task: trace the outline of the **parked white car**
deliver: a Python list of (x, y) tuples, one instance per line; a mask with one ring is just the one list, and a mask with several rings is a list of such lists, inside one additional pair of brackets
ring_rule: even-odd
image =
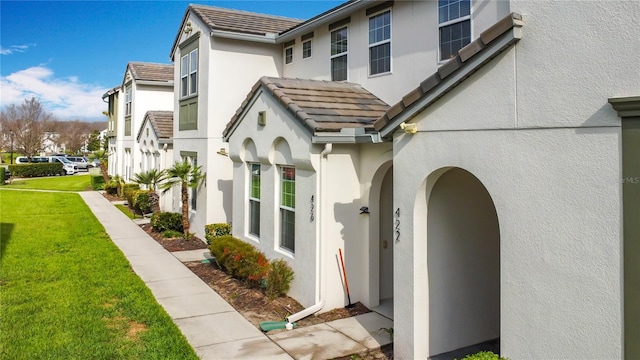
[(30, 158), (31, 161), (25, 156), (20, 156), (16, 158), (16, 164), (25, 164), (30, 162), (32, 163), (51, 162), (58, 162), (62, 163), (65, 175), (73, 175), (78, 171), (78, 167), (73, 163), (64, 157), (56, 156), (34, 156)]

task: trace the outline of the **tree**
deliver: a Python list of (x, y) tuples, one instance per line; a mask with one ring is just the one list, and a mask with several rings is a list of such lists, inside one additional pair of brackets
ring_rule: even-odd
[(88, 137), (87, 148), (88, 151), (95, 151), (100, 149), (101, 147), (101, 142), (100, 133), (98, 130), (94, 130)]
[(89, 139), (90, 131), (88, 123), (77, 120), (72, 121), (61, 121), (55, 122), (54, 126), (52, 126), (50, 132), (59, 134), (56, 140), (57, 145), (65, 148), (67, 153), (74, 154), (79, 154)]
[(169, 191), (172, 187), (180, 185), (182, 205), (182, 219), (185, 239), (188, 239), (190, 226), (188, 214), (189, 208), (189, 188), (196, 189), (201, 185), (205, 178), (205, 175), (201, 173), (201, 166), (196, 166), (186, 161), (181, 162), (177, 162), (170, 168), (166, 170), (167, 180), (159, 186), (163, 189), (163, 194)]
[(43, 148), (43, 143), (47, 126), (52, 119), (52, 115), (45, 111), (41, 103), (33, 97), (31, 100), (26, 100), (20, 105), (11, 104), (7, 106), (5, 110), (0, 113), (3, 122), (6, 126), (8, 130), (12, 130), (14, 138), (14, 149), (29, 157), (33, 156)]
[(152, 206), (153, 213), (160, 213), (159, 201), (159, 197), (156, 191), (159, 184), (165, 180), (166, 174), (164, 170), (151, 169), (150, 171), (135, 174), (132, 180), (138, 184), (145, 185), (150, 192), (150, 199)]
[(108, 155), (107, 151), (101, 150), (97, 150), (95, 151), (89, 155), (89, 160), (91, 161), (98, 160), (102, 175), (106, 185), (110, 181), (107, 169)]

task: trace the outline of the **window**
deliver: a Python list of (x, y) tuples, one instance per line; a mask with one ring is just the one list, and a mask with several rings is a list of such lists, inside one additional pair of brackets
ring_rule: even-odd
[(285, 64), (289, 64), (293, 63), (293, 52), (294, 48), (292, 47), (287, 47), (285, 50)]
[(331, 77), (332, 81), (342, 81), (347, 80), (347, 65), (348, 35), (348, 31), (347, 27), (344, 27), (331, 32)]
[(389, 10), (369, 18), (369, 53), (370, 75), (374, 75), (391, 71), (391, 13)]
[(181, 97), (186, 97), (197, 94), (197, 83), (198, 61), (198, 50), (197, 48), (184, 55), (181, 59)]
[(280, 176), (280, 247), (281, 247), (293, 253), (295, 252), (295, 168), (291, 167), (281, 167)]
[(439, 0), (439, 32), (440, 54), (440, 60), (446, 60), (455, 57), (460, 49), (471, 42), (471, 19), (470, 15), (471, 7), (471, 0)]
[(126, 87), (125, 94), (125, 116), (131, 116), (132, 106), (132, 90), (131, 85), (127, 85)]
[(258, 237), (260, 236), (260, 182), (261, 168), (259, 163), (252, 163), (249, 165), (250, 171), (249, 202), (249, 233)]
[(302, 55), (303, 59), (306, 59), (311, 57), (312, 53), (312, 41), (310, 40), (308, 41), (303, 42), (302, 47)]
[(127, 136), (131, 136), (131, 116), (129, 116), (125, 118), (125, 124), (124, 135)]
[(199, 52), (198, 48), (200, 35), (196, 34), (180, 45), (180, 54), (182, 55), (180, 59), (180, 86), (179, 93), (180, 97), (178, 117), (179, 131), (190, 130), (198, 130), (198, 82)]

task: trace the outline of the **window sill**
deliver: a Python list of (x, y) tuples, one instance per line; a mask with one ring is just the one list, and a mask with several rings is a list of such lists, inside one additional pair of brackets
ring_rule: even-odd
[(295, 259), (295, 253), (292, 252), (286, 249), (279, 246), (274, 250), (277, 252), (291, 259)]
[(380, 73), (372, 75), (369, 75), (368, 78), (375, 78), (382, 77), (390, 75), (394, 74), (393, 73), (392, 71), (387, 71), (389, 72)]
[(195, 94), (183, 97), (182, 97), (178, 100), (181, 102), (190, 100), (198, 97), (198, 94), (197, 93)]

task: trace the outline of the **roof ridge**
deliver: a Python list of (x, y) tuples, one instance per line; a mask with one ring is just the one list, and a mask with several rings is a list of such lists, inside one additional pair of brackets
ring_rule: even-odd
[(219, 11), (227, 13), (238, 13), (242, 14), (258, 16), (267, 17), (275, 19), (289, 20), (300, 21), (304, 21), (304, 19), (288, 17), (277, 15), (263, 13), (255, 12), (244, 10), (220, 7), (201, 4), (195, 4), (191, 3), (187, 6), (194, 9), (200, 7), (201, 8)]

